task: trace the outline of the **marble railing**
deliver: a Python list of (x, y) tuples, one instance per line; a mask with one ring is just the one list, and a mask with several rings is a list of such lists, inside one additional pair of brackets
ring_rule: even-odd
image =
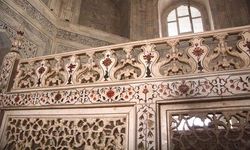
[(220, 71), (228, 70), (249, 68), (250, 62), (250, 38), (249, 25), (244, 27), (234, 28), (203, 33), (180, 36), (141, 41), (102, 47), (83, 50), (28, 59), (21, 59), (13, 72), (14, 83), (12, 85), (11, 90), (35, 89), (71, 86), (81, 86), (96, 83), (124, 81), (135, 81), (155, 78), (159, 78), (176, 75), (185, 75), (189, 74), (195, 75)]
[[(216, 147), (225, 146), (221, 149), (237, 149), (239, 145), (244, 149), (248, 148), (247, 140), (249, 140), (250, 90), (250, 26), (240, 27), (195, 34), (133, 42), (83, 50), (28, 59), (20, 59), (20, 55), (16, 52), (10, 52), (5, 57), (0, 75), (0, 110), (6, 110), (0, 130), (0, 149), (45, 148), (59, 149), (63, 147), (67, 149), (83, 148), (88, 149), (101, 149), (105, 148), (139, 150), (171, 149), (200, 148), (206, 149), (208, 144)], [(25, 132), (25, 139), (20, 138)]]

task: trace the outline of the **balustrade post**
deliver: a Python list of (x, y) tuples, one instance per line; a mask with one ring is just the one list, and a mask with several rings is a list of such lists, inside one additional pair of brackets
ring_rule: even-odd
[(11, 80), (16, 73), (17, 75), (17, 72), (15, 68), (18, 61), (20, 60), (21, 56), (17, 51), (12, 51), (8, 53), (7, 53), (4, 58), (3, 61), (0, 74), (0, 92), (3, 93), (7, 92), (7, 91), (13, 83), (13, 80)]

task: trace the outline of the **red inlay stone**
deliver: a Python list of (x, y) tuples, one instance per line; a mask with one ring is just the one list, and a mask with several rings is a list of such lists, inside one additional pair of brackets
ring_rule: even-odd
[(110, 58), (106, 58), (103, 62), (103, 65), (107, 67), (111, 65), (112, 61)]
[(14, 102), (19, 102), (20, 99), (18, 95), (17, 95), (14, 100), (16, 101)]
[(40, 67), (38, 71), (39, 75), (40, 74), (44, 73), (45, 69), (44, 67)]
[(107, 93), (106, 92), (107, 97), (112, 98), (114, 96), (115, 92), (114, 91), (110, 89)]
[(62, 97), (63, 96), (59, 93), (58, 92), (55, 96), (55, 100), (57, 100), (57, 101), (61, 99)]
[(189, 88), (190, 87), (185, 84), (181, 84), (178, 89), (181, 93), (187, 93), (189, 89)]

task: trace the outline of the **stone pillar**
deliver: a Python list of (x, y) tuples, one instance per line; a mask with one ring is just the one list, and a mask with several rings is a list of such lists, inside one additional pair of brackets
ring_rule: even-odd
[[(23, 45), (24, 41), (24, 28), (22, 24), (16, 32), (16, 34), (11, 40), (12, 46), (9, 53), (7, 53), (4, 57), (2, 65), (0, 71), (0, 94), (1, 94), (5, 93), (8, 89), (11, 77), (13, 75), (12, 70), (13, 72), (13, 67), (15, 66), (15, 62), (21, 58), (19, 51), (24, 49)], [(0, 102), (1, 104), (1, 99)]]

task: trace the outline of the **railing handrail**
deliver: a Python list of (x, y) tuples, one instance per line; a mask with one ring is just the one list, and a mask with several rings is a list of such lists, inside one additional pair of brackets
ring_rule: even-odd
[(9, 84), (10, 92), (26, 91), (40, 89), (66, 88), (77, 88), (89, 86), (101, 86), (104, 82), (110, 85), (117, 85), (125, 83), (134, 82), (139, 83), (143, 81), (148, 81), (170, 79), (169, 77), (186, 77), (187, 73), (191, 77), (200, 77), (204, 75), (218, 74), (235, 71), (242, 71), (250, 69), (250, 26), (240, 27), (187, 35), (154, 39), (107, 46), (88, 49), (83, 50), (28, 59), (21, 59), (15, 67), (11, 75), (14, 81)]
[(162, 37), (153, 39), (149, 39), (140, 41), (136, 41), (118, 44), (116, 44), (105, 46), (98, 47), (85, 49), (68, 52), (61, 53), (57, 54), (53, 54), (35, 57), (34, 58), (22, 59), (21, 58), (20, 62), (35, 61), (46, 59), (48, 59), (58, 57), (65, 57), (73, 55), (79, 55), (88, 52), (92, 51), (97, 52), (108, 50), (112, 49), (112, 50), (126, 47), (127, 46), (132, 46), (134, 47), (144, 45), (148, 43), (152, 44), (163, 43), (167, 41), (168, 40), (175, 39), (182, 40), (189, 39), (195, 37), (208, 37), (213, 36), (216, 34), (225, 32), (226, 33), (236, 33), (243, 30), (248, 30), (250, 29), (250, 25), (245, 25), (247, 26), (242, 26), (238, 27), (230, 28), (216, 30), (203, 32), (199, 33), (193, 33), (182, 35), (175, 36), (169, 37)]

